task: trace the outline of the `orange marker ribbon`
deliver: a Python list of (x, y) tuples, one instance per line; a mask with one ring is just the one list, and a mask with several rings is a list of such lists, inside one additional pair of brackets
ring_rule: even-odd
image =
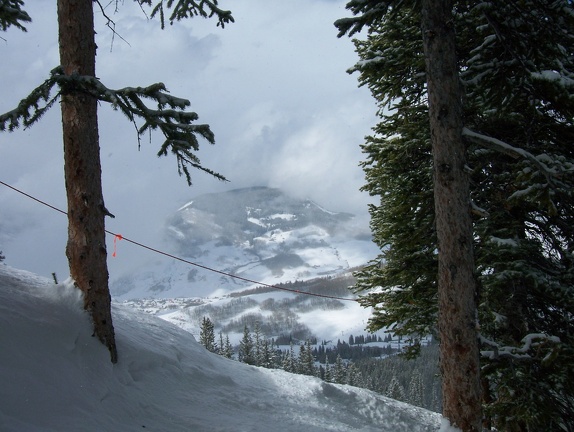
[(116, 241), (118, 240), (122, 240), (123, 238), (121, 234), (116, 234), (114, 238), (114, 250), (112, 256), (115, 257), (116, 257)]

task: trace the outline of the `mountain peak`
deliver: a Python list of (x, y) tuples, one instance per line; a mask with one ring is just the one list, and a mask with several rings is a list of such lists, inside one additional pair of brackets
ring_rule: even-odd
[[(357, 227), (353, 222), (353, 214), (328, 211), (309, 199), (295, 199), (279, 189), (258, 186), (198, 196), (177, 210), (168, 220), (166, 226), (166, 237), (171, 249), (177, 254), (203, 266), (258, 281), (272, 284), (341, 273), (354, 266), (363, 264), (376, 255), (376, 249), (370, 240), (367, 227)], [(245, 288), (245, 284), (219, 274), (208, 274), (195, 268), (184, 269), (185, 264), (170, 263), (162, 268), (156, 268), (151, 276), (147, 271), (146, 284), (151, 285), (143, 297), (155, 297), (174, 296), (174, 286), (179, 296), (194, 296), (188, 292), (192, 286), (195, 293), (199, 287), (201, 292)], [(132, 291), (124, 286), (115, 293)], [(135, 298), (132, 292), (129, 298)]]

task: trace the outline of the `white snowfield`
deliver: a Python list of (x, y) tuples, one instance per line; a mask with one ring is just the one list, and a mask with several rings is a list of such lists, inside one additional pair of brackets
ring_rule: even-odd
[(114, 304), (114, 321), (120, 361), (112, 366), (107, 350), (92, 335), (90, 319), (82, 309), (80, 292), (68, 284), (55, 285), (53, 281), (0, 264), (0, 432), (104, 432), (155, 431), (167, 432), (236, 431), (377, 431), (400, 432), (435, 431), (447, 429), (440, 415), (355, 387), (325, 383), (318, 379), (245, 365), (208, 352), (194, 340), (192, 335), (156, 317)]

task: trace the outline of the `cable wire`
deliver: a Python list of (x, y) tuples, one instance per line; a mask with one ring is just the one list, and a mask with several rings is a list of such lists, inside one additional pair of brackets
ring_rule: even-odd
[[(299, 294), (342, 301), (349, 301), (356, 302), (356, 299), (341, 297), (303, 291), (265, 283), (229, 273), (187, 260), (181, 257), (165, 252), (153, 247), (144, 244), (126, 237), (118, 233), (115, 233), (105, 229), (105, 233), (112, 235), (116, 239), (123, 240), (150, 251), (193, 266), (198, 267), (211, 272), (246, 282), (255, 284), (272, 289), (280, 290)], [(0, 180), (0, 183), (10, 189), (51, 209), (66, 215), (66, 212), (48, 203), (18, 189)]]

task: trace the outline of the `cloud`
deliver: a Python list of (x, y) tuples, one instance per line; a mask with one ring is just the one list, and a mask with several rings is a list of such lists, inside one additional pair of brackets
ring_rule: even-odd
[[(149, 244), (161, 244), (164, 220), (182, 204), (199, 194), (257, 185), (279, 187), (297, 196), (311, 198), (326, 208), (358, 214), (366, 221), (368, 195), (358, 192), (364, 181), (359, 164), (362, 157), (359, 147), (375, 122), (375, 105), (367, 89), (357, 87), (356, 78), (344, 72), (357, 60), (350, 40), (336, 38), (335, 20), (347, 15), (344, 1), (270, 0), (265, 3), (245, 0), (221, 6), (232, 8), (236, 22), (222, 29), (212, 20), (196, 18), (176, 23), (162, 31), (157, 20), (148, 21), (134, 2), (120, 3), (118, 14), (108, 13), (115, 21), (116, 36), (106, 27), (104, 18), (96, 14), (98, 46), (97, 75), (106, 85), (115, 88), (163, 81), (173, 95), (188, 98), (201, 123), (209, 123), (216, 136), (216, 146), (201, 143), (198, 155), (204, 165), (226, 176), (231, 182), (222, 183), (201, 172), (192, 173), (194, 186), (190, 189), (178, 175), (175, 159), (155, 156), (163, 140), (159, 135), (142, 137), (140, 150), (134, 127), (126, 118), (103, 104), (99, 111), (103, 187), (106, 205), (117, 218), (106, 222), (109, 229)], [(57, 105), (47, 116), (29, 130), (0, 134), (0, 180), (20, 186), (28, 192), (65, 207), (60, 117)], [(46, 210), (9, 191), (0, 189), (0, 250), (4, 250), (8, 263), (45, 274), (56, 270), (61, 273), (68, 271), (64, 254), (66, 219), (58, 215), (46, 217)], [(4, 66), (2, 70), (0, 112), (8, 111), (35, 86), (45, 79), (58, 61), (55, 7), (29, 1), (27, 9), (34, 20), (26, 33), (11, 32), (2, 36), (8, 41), (0, 46)], [(110, 260), (110, 274), (114, 274), (141, 261), (143, 255), (122, 245), (121, 259)]]

